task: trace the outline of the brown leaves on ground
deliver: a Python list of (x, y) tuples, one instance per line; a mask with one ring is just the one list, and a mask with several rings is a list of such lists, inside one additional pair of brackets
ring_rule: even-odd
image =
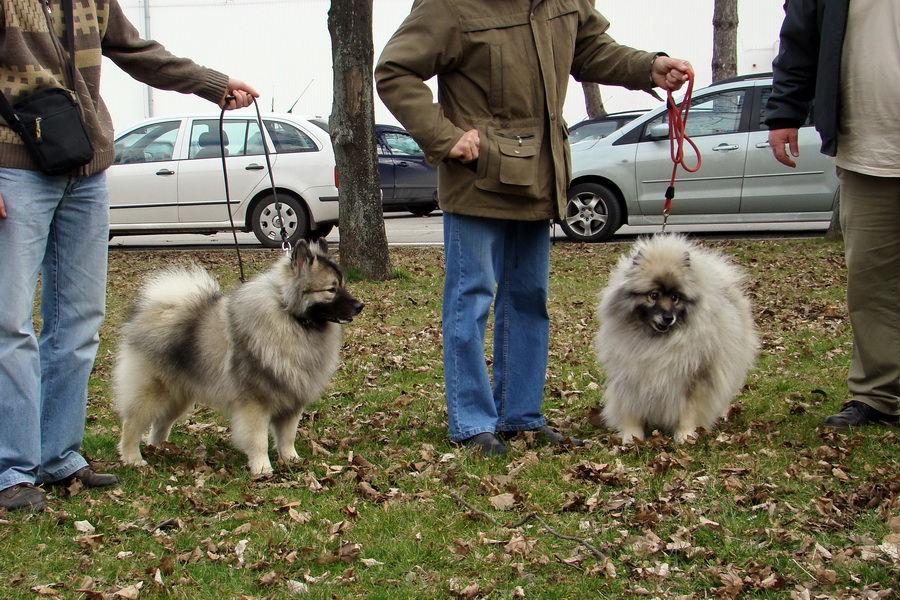
[[(61, 490), (71, 509), (47, 512), (74, 567), (56, 580), (32, 581), (25, 565), (14, 565), (9, 585), (19, 593), (104, 600), (191, 596), (196, 572), (211, 571), (241, 582), (239, 594), (224, 586), (223, 596), (249, 600), (298, 597), (362, 597), (375, 586), (395, 586), (401, 597), (442, 598), (547, 598), (541, 590), (577, 585), (601, 596), (676, 599), (771, 597), (798, 599), (882, 599), (895, 594), (896, 580), (872, 581), (859, 573), (900, 573), (900, 478), (897, 459), (868, 462), (899, 444), (894, 429), (841, 433), (820, 431), (817, 418), (843, 385), (849, 351), (840, 250), (822, 244), (775, 241), (714, 243), (746, 266), (763, 342), (761, 365), (724, 424), (689, 445), (677, 446), (661, 432), (627, 448), (605, 430), (597, 408), (603, 383), (591, 351), (596, 294), (616, 257), (628, 248), (620, 245), (558, 245), (553, 250), (551, 362), (547, 381), (546, 414), (561, 431), (590, 438), (586, 447), (568, 452), (517, 439), (506, 459), (491, 462), (446, 442), (440, 347), (440, 249), (413, 249), (393, 254), (392, 260), (413, 282), (350, 283), (366, 307), (364, 316), (345, 328), (340, 370), (331, 387), (300, 423), (297, 446), (301, 461), (276, 467), (275, 475), (253, 481), (244, 475), (244, 458), (229, 444), (227, 421), (202, 409), (175, 426), (181, 439), (144, 452), (151, 465), (131, 475), (131, 487), (105, 491)], [(230, 253), (116, 253), (110, 267), (111, 312), (102, 337), (113, 340), (142, 274), (170, 263), (200, 262), (228, 282), (236, 279)], [(98, 359), (90, 413), (107, 419), (89, 423), (89, 435), (115, 437), (117, 422), (109, 417), (108, 381), (114, 346)], [(252, 252), (244, 258), (249, 274), (262, 270), (278, 253)], [(399, 546), (412, 549), (402, 563), (396, 556)]]

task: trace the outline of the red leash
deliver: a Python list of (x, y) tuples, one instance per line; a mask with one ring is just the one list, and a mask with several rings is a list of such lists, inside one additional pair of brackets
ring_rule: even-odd
[[(667, 95), (667, 108), (669, 131), (670, 155), (673, 162), (673, 168), (669, 186), (666, 191), (663, 215), (662, 233), (664, 233), (673, 198), (675, 194), (675, 183), (678, 166), (681, 166), (686, 172), (695, 172), (699, 170), (703, 161), (698, 148), (691, 138), (686, 135), (685, 130), (692, 97), (694, 78), (693, 72), (687, 71), (688, 81), (687, 90), (680, 107), (676, 106), (671, 90)], [(697, 158), (696, 166), (690, 167), (685, 163), (684, 149), (685, 143), (690, 144)]]

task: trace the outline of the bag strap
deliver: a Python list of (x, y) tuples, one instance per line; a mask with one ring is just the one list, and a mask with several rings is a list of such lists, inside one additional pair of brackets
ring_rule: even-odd
[[(66, 55), (66, 65), (69, 78), (69, 82), (72, 87), (72, 92), (74, 95), (75, 79), (75, 65), (74, 56), (75, 52), (74, 33), (74, 13), (72, 0), (61, 0), (66, 26)], [(14, 111), (4, 93), (0, 92), (0, 113), (12, 129), (17, 132), (24, 131), (24, 125)], [(38, 0), (40, 3), (44, 0)]]
[(74, 58), (75, 54), (74, 29), (74, 12), (72, 0), (62, 0), (62, 6), (66, 24), (67, 44), (67, 48), (65, 48), (68, 52), (67, 68), (69, 75), (69, 84), (75, 93), (75, 62)]

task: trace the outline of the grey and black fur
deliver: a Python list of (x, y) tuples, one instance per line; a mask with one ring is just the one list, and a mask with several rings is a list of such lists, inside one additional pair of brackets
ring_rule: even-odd
[(696, 428), (712, 429), (718, 419), (726, 415), (732, 399), (738, 394), (755, 359), (757, 338), (749, 300), (743, 290), (743, 274), (722, 255), (701, 247), (681, 235), (671, 234), (638, 239), (631, 253), (621, 257), (600, 297), (598, 312), (600, 326), (595, 339), (595, 348), (606, 375), (603, 415), (606, 422), (627, 443), (633, 438), (643, 439), (646, 427), (660, 428), (671, 433), (680, 443), (695, 435)]
[(271, 430), (279, 457), (286, 462), (298, 459), (294, 444), (299, 419), (306, 406), (319, 397), (338, 366), (341, 324), (349, 323), (364, 306), (346, 290), (340, 268), (327, 256), (327, 244), (322, 240), (316, 243), (298, 242), (290, 257), (282, 257), (272, 268), (224, 296), (214, 278), (200, 267), (170, 269), (154, 275), (141, 290), (131, 316), (123, 328), (122, 342), (114, 372), (115, 404), (123, 426), (118, 450), (124, 464), (145, 465), (139, 446), (143, 433), (149, 429), (147, 444), (158, 445), (167, 440), (173, 423), (196, 403), (218, 409), (230, 418), (233, 443), (248, 456), (250, 470), (254, 475), (273, 472), (268, 453), (268, 434)]

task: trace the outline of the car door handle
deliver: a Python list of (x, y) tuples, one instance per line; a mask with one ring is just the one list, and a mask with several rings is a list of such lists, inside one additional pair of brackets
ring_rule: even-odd
[(409, 167), (409, 163), (404, 161), (402, 161), (397, 163), (397, 167), (399, 167), (404, 168)]
[(729, 145), (724, 143), (712, 148), (713, 151), (717, 151), (726, 152), (739, 149), (739, 145)]
[(757, 143), (756, 146), (756, 148), (764, 149), (765, 148), (769, 148), (770, 146), (769, 142), (767, 141), (765, 142)]
[(175, 173), (174, 171), (166, 168), (162, 168), (156, 172), (156, 175), (163, 175), (167, 176), (170, 175), (174, 175)]
[(257, 163), (251, 163), (245, 167), (245, 170), (262, 170), (266, 168), (264, 166)]

